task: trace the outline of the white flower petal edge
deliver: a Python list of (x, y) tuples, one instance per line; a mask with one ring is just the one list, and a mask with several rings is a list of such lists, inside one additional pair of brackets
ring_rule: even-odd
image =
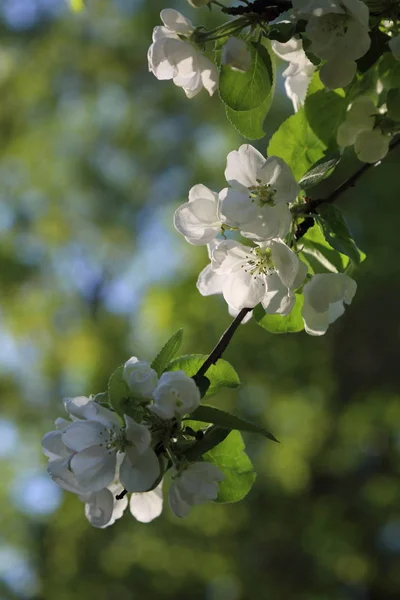
[(127, 361), (125, 362), (123, 370), (123, 378), (130, 390), (137, 396), (150, 399), (155, 388), (156, 388), (158, 381), (158, 376), (154, 369), (152, 369), (148, 363), (144, 361), (139, 361), (138, 357), (132, 357)]
[(163, 502), (162, 481), (154, 490), (144, 493), (135, 493), (131, 495), (129, 506), (132, 516), (138, 521), (142, 523), (149, 523), (161, 514), (163, 506)]
[(201, 504), (216, 499), (219, 491), (219, 484), (224, 478), (224, 474), (213, 464), (206, 462), (195, 462), (173, 480), (169, 490), (168, 498), (170, 507), (176, 516), (181, 518), (187, 515), (193, 505)]
[(211, 96), (218, 87), (218, 72), (216, 66), (202, 54), (200, 50), (188, 41), (195, 28), (190, 21), (177, 11), (173, 9), (164, 9), (160, 15), (165, 26), (156, 27), (153, 32), (153, 42), (148, 51), (148, 62), (149, 70), (160, 80), (173, 80), (174, 84), (183, 89), (187, 97), (191, 98), (198, 94), (204, 87)]
[(299, 110), (304, 103), (308, 87), (316, 68), (309, 60), (304, 52), (301, 39), (291, 38), (287, 43), (281, 43), (276, 41), (272, 41), (272, 48), (275, 54), (280, 58), (289, 62), (289, 66), (284, 70), (282, 74), (285, 80), (285, 90), (288, 97), (292, 102), (295, 113)]
[(343, 274), (335, 274), (320, 274), (314, 275), (310, 281), (304, 286), (304, 303), (302, 311), (302, 315), (306, 332), (312, 335), (319, 336), (325, 334), (330, 324), (331, 324), (344, 313), (344, 304), (351, 304), (357, 288), (356, 282), (349, 277)]
[(192, 412), (199, 406), (200, 400), (200, 393), (193, 379), (185, 374), (183, 371), (176, 371), (163, 373), (160, 379), (159, 384), (153, 395), (154, 399), (154, 404), (149, 407), (151, 411), (162, 419), (171, 419), (175, 417), (180, 417)]
[(189, 192), (189, 201), (180, 206), (176, 211), (174, 217), (174, 226), (185, 238), (190, 243), (194, 245), (205, 245), (211, 242), (220, 232), (221, 228), (221, 224), (219, 216), (219, 201), (218, 194), (201, 184), (197, 184)]

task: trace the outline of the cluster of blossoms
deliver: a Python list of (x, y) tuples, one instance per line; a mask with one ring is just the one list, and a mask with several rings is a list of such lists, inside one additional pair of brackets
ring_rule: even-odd
[[(252, 145), (242, 145), (239, 149), (228, 154), (225, 179), (229, 185), (217, 194), (202, 185), (196, 185), (189, 191), (189, 200), (176, 210), (174, 221), (176, 229), (193, 245), (207, 245), (211, 262), (199, 275), (197, 286), (202, 295), (222, 294), (228, 305), (230, 313), (235, 315), (244, 308), (252, 309), (260, 303), (267, 314), (288, 315), (294, 307), (296, 299), (295, 291), (302, 288), (304, 295), (302, 315), (306, 331), (313, 335), (323, 335), (329, 326), (344, 312), (344, 303), (350, 304), (356, 290), (356, 283), (347, 275), (335, 273), (318, 274), (309, 279), (307, 266), (286, 242), (291, 238), (293, 220), (290, 208), (297, 200), (300, 188), (287, 164), (282, 159), (272, 156), (266, 159)], [(234, 238), (240, 233), (244, 243)]]
[(46, 434), (42, 441), (43, 451), (49, 460), (48, 472), (52, 479), (64, 489), (77, 495), (85, 504), (85, 515), (93, 526), (103, 528), (113, 524), (123, 513), (128, 504), (127, 492), (131, 493), (129, 504), (132, 515), (140, 522), (149, 522), (161, 514), (163, 502), (162, 479), (168, 469), (172, 469), (172, 482), (169, 489), (169, 503), (172, 510), (179, 517), (185, 516), (193, 505), (216, 499), (218, 492), (218, 482), (222, 481), (224, 475), (215, 465), (205, 462), (190, 462), (182, 451), (193, 443), (187, 435), (182, 418), (195, 410), (200, 404), (200, 393), (194, 381), (182, 371), (166, 372), (159, 378), (149, 364), (133, 357), (124, 364), (123, 379), (134, 417), (124, 414), (122, 418), (108, 406), (103, 405), (94, 397), (81, 397), (64, 399), (64, 405), (69, 417), (56, 419), (56, 429)]

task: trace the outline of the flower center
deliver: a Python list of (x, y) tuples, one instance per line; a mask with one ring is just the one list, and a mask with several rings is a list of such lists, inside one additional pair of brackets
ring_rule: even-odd
[(265, 184), (261, 183), (261, 181), (257, 178), (258, 185), (254, 185), (249, 187), (249, 197), (252, 202), (256, 202), (258, 206), (262, 207), (265, 206), (275, 206), (275, 202), (274, 198), (276, 191), (269, 183)]
[(129, 445), (125, 439), (123, 430), (118, 431), (118, 432), (113, 429), (108, 429), (100, 434), (102, 437), (102, 442), (99, 446), (103, 446), (110, 452), (117, 451), (124, 452), (127, 445)]
[(263, 275), (270, 275), (274, 270), (274, 265), (271, 256), (271, 249), (267, 248), (261, 248), (257, 247), (252, 250), (252, 254), (246, 256), (247, 262), (243, 263), (242, 268), (244, 268), (245, 272), (248, 272), (255, 277)]
[(343, 37), (346, 33), (348, 28), (348, 15), (344, 14), (329, 14), (323, 16), (321, 20), (321, 27), (323, 32), (332, 36), (335, 38), (339, 38)]

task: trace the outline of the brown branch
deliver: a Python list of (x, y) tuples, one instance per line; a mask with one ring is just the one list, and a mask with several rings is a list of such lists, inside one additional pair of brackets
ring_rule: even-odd
[(235, 318), (230, 325), (226, 331), (224, 332), (219, 341), (203, 364), (202, 365), (194, 377), (199, 377), (204, 376), (209, 367), (216, 363), (226, 349), (230, 342), (235, 332), (247, 314), (254, 309), (250, 308), (243, 308)]
[[(355, 186), (360, 177), (371, 168), (376, 166), (381, 162), (379, 161), (375, 163), (365, 163), (358, 169), (326, 198), (322, 199), (309, 200), (303, 205), (295, 207), (294, 215), (307, 217), (303, 222), (298, 225), (295, 234), (296, 241), (302, 237), (314, 224), (314, 219), (312, 215), (316, 212), (318, 207), (322, 204), (335, 202), (342, 194), (350, 188)], [(400, 136), (396, 136), (392, 141), (389, 147), (389, 152), (400, 145)]]

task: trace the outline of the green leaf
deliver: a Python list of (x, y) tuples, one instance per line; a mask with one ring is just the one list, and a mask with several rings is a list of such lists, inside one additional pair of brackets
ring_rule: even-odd
[(318, 161), (323, 157), (325, 153), (326, 145), (318, 138), (309, 125), (304, 109), (304, 107), (296, 113), (285, 120), (272, 137), (267, 150), (269, 156), (275, 155), (283, 159), (291, 168), (296, 179), (298, 180)]
[(352, 237), (342, 214), (339, 208), (333, 204), (329, 203), (319, 205), (317, 210), (319, 217), (316, 218), (322, 229), (324, 235), (327, 241), (333, 248), (346, 255), (353, 261), (358, 264), (361, 262), (361, 257), (360, 252)]
[[(201, 456), (208, 452), (223, 441), (230, 434), (230, 430), (215, 425), (211, 425), (206, 430), (202, 438), (196, 441), (189, 449), (184, 452), (186, 458), (191, 461), (199, 460)], [(185, 425), (196, 431), (200, 431), (204, 429), (204, 423), (190, 420), (185, 421)]]
[(245, 446), (241, 434), (237, 431), (232, 431), (224, 440), (203, 456), (204, 460), (213, 464), (219, 468), (223, 473), (225, 477), (223, 481), (219, 484), (219, 493), (216, 501), (220, 503), (229, 503), (236, 502), (244, 498), (248, 494), (252, 487), (256, 478), (256, 473), (249, 457), (245, 452)]
[(156, 371), (159, 377), (165, 371), (167, 366), (176, 355), (181, 345), (182, 341), (183, 333), (183, 329), (179, 329), (179, 330), (175, 332), (163, 347), (152, 362), (151, 367)]
[(392, 52), (387, 52), (382, 58), (379, 65), (379, 78), (381, 81), (383, 86), (387, 89), (400, 87), (400, 62), (395, 59)]
[(400, 121), (400, 88), (393, 88), (388, 91), (386, 105), (387, 103), (387, 116), (395, 121)]
[(108, 396), (109, 402), (114, 409), (120, 416), (127, 415), (138, 421), (142, 420), (141, 419), (143, 409), (131, 396), (130, 392), (123, 378), (123, 373), (124, 365), (120, 365), (111, 375), (108, 382)]
[[(219, 359), (216, 364), (211, 366), (207, 371), (206, 376), (210, 382), (210, 386), (207, 391), (206, 396), (210, 396), (216, 393), (222, 387), (237, 388), (240, 384), (239, 378), (233, 367), (226, 360)], [(168, 365), (167, 370), (170, 371), (182, 370), (190, 377), (194, 376), (207, 358), (207, 355), (196, 354), (178, 357)]]
[(300, 255), (303, 261), (307, 263), (309, 267), (309, 271), (313, 274), (317, 273), (332, 272), (336, 273), (345, 271), (349, 263), (349, 258), (345, 255), (333, 249), (331, 245), (326, 240), (319, 225), (315, 224), (301, 239), (300, 244), (301, 250)]
[(256, 424), (209, 405), (200, 405), (191, 416), (195, 420), (208, 423), (212, 423), (225, 429), (245, 431), (260, 434), (269, 439), (276, 442), (278, 441), (274, 436), (262, 427)]
[(334, 150), (337, 148), (336, 136), (337, 128), (345, 119), (348, 102), (344, 96), (344, 92), (341, 88), (334, 91), (328, 91), (324, 89), (308, 95), (305, 101), (304, 108), (305, 114), (310, 128), (327, 149)]
[(339, 152), (332, 155), (324, 157), (318, 161), (313, 166), (302, 178), (299, 183), (302, 189), (306, 190), (316, 185), (329, 176), (333, 171), (341, 160), (341, 156)]
[(267, 314), (262, 306), (258, 305), (253, 311), (253, 315), (257, 323), (263, 328), (272, 333), (296, 333), (301, 331), (304, 329), (304, 325), (301, 314), (304, 298), (302, 294), (296, 294), (296, 303), (289, 315), (285, 316)]
[(230, 108), (236, 111), (248, 111), (257, 108), (264, 103), (265, 99), (271, 92), (273, 77), (272, 63), (268, 50), (260, 43), (249, 43), (248, 48), (252, 57), (251, 65), (246, 72), (236, 70), (227, 65), (221, 65), (220, 70), (219, 91), (222, 101)]

